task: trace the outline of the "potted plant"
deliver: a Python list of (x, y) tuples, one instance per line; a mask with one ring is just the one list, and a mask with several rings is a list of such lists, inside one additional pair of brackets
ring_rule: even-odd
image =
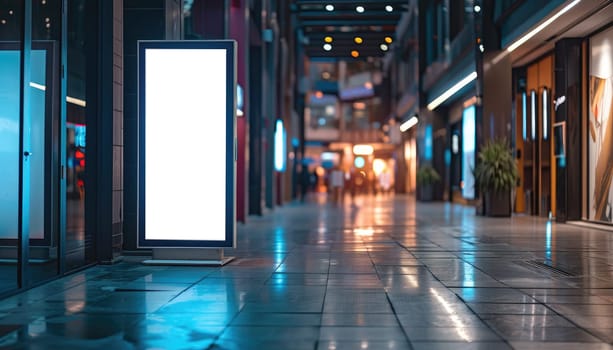
[(421, 166), (417, 172), (416, 177), (417, 182), (420, 187), (420, 200), (427, 201), (433, 200), (433, 185), (441, 180), (441, 178), (437, 171), (430, 165)]
[(516, 185), (519, 177), (515, 160), (513, 156), (512, 150), (505, 139), (496, 139), (487, 142), (481, 149), (478, 155), (477, 165), (474, 170), (475, 182), (479, 189), (484, 200), (485, 210), (486, 215), (491, 216), (511, 216), (511, 191)]

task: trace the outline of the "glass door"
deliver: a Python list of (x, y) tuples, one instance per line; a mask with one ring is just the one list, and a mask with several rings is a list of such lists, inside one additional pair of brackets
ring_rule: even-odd
[(21, 84), (22, 32), (23, 14), (19, 1), (12, 1), (7, 7), (6, 14), (0, 26), (0, 294), (18, 288), (17, 264), (18, 252), (20, 180), (20, 115), (22, 82)]
[[(57, 186), (59, 178), (57, 169), (59, 141), (56, 135), (59, 125), (59, 96), (57, 92), (59, 69), (57, 49), (60, 25), (58, 0), (42, 2), (10, 0), (3, 2), (0, 26), (0, 236), (0, 292), (30, 286), (58, 275), (59, 269), (58, 258), (59, 234), (58, 225)], [(57, 30), (52, 29), (55, 24)]]

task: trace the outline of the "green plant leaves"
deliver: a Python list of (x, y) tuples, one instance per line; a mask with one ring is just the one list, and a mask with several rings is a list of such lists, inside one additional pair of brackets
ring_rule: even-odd
[(432, 184), (441, 180), (440, 176), (436, 170), (432, 166), (428, 165), (423, 165), (425, 166), (420, 167), (417, 173), (416, 177), (417, 183), (421, 185), (425, 185)]
[(505, 139), (496, 139), (487, 142), (479, 152), (478, 157), (477, 165), (474, 170), (475, 180), (476, 184), (482, 192), (495, 191), (506, 191), (511, 189), (516, 186), (516, 183), (519, 177), (515, 161), (512, 150)]

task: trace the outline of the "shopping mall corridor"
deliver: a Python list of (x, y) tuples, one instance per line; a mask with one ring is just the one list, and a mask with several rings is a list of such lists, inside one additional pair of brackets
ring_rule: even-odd
[(443, 203), (422, 203), (407, 195), (363, 196), (340, 204), (328, 203), (325, 194), (311, 194), (307, 201), (289, 203), (239, 225), (237, 249), (225, 251), (237, 259), (223, 267), (191, 267), (145, 266), (135, 257), (127, 257), (120, 263), (109, 266), (97, 266), (0, 301), (0, 348), (15, 349), (281, 349), (285, 350), (400, 349), (613, 349), (613, 232), (557, 223), (534, 217), (490, 218), (475, 215), (475, 207)]

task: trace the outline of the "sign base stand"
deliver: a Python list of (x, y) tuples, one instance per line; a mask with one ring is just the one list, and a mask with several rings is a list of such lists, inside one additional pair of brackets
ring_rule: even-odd
[(224, 256), (224, 249), (174, 248), (152, 248), (152, 259), (142, 261), (142, 264), (147, 265), (200, 266), (224, 266), (236, 258), (234, 257)]

